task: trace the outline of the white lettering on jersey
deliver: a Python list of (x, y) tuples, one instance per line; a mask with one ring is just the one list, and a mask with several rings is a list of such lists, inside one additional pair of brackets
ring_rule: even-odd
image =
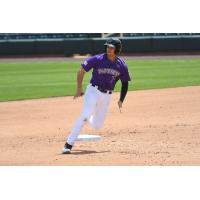
[(107, 68), (100, 68), (99, 70), (98, 68), (98, 73), (101, 74), (110, 74), (116, 77), (120, 75), (121, 74), (117, 71), (113, 69)]

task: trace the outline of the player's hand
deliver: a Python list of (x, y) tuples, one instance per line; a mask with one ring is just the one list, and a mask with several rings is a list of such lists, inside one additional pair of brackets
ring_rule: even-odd
[(122, 104), (123, 102), (119, 100), (118, 102), (118, 106), (121, 114)]
[(81, 90), (83, 89), (77, 89), (75, 96), (74, 94), (74, 99), (75, 99), (84, 95), (83, 91)]

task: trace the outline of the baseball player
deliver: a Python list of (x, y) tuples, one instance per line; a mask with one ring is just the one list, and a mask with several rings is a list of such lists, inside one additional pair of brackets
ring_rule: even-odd
[(121, 41), (115, 38), (111, 38), (106, 41), (105, 46), (105, 53), (93, 56), (87, 59), (83, 62), (81, 67), (77, 74), (77, 89), (75, 94), (74, 99), (82, 96), (83, 94), (82, 83), (85, 73), (93, 69), (92, 76), (90, 83), (87, 87), (85, 95), (84, 102), (83, 110), (80, 116), (77, 121), (76, 121), (66, 142), (63, 149), (63, 154), (67, 154), (71, 152), (73, 146), (75, 141), (79, 134), (84, 124), (88, 123), (92, 128), (97, 129), (101, 128), (105, 119), (111, 99), (111, 95), (118, 80), (120, 79), (122, 84), (120, 96), (118, 103), (119, 108), (121, 113), (122, 104), (124, 100), (128, 90), (128, 81), (130, 81), (130, 78), (127, 66), (122, 58), (118, 57), (121, 51), (122, 47)]

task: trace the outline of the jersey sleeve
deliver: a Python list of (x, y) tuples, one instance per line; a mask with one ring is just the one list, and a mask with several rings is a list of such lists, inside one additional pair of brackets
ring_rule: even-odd
[(81, 65), (86, 72), (90, 71), (90, 70), (96, 66), (97, 61), (97, 57), (96, 56), (92, 56), (94, 57), (91, 57), (85, 60)]
[(131, 80), (129, 73), (128, 68), (126, 64), (124, 64), (124, 67), (120, 75), (120, 77), (119, 77), (122, 82), (132, 81)]

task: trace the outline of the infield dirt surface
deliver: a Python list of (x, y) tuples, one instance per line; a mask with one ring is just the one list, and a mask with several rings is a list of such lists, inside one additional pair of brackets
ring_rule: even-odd
[(112, 102), (103, 128), (99, 131), (95, 131), (87, 125), (82, 129), (82, 134), (97, 134), (102, 136), (103, 140), (95, 142), (77, 142), (70, 155), (62, 155), (61, 153), (65, 140), (82, 109), (83, 98), (74, 101), (72, 97), (63, 97), (44, 99), (4, 102), (0, 103), (0, 165), (200, 165), (200, 86), (188, 87), (166, 89), (160, 89), (129, 92), (126, 98), (121, 115), (116, 104), (120, 93), (114, 93)]

